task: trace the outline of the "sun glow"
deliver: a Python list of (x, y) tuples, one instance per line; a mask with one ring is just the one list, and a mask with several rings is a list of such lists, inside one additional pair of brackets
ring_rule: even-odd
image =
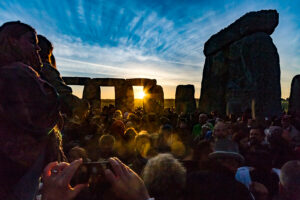
[(143, 98), (147, 95), (144, 91), (144, 87), (142, 86), (133, 86), (134, 94), (134, 99), (145, 99)]
[(143, 92), (145, 91), (141, 91), (137, 93), (137, 97), (135, 98), (140, 99), (142, 99), (147, 95)]

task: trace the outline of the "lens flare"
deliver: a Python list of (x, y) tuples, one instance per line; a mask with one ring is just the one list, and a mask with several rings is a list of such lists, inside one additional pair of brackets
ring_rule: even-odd
[(146, 95), (144, 91), (140, 91), (140, 93), (139, 91), (136, 98), (139, 99), (143, 99)]

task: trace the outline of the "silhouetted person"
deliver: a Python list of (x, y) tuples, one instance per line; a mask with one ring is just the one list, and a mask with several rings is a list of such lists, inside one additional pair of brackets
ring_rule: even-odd
[(67, 86), (61, 77), (59, 72), (56, 68), (56, 66), (54, 67), (52, 63), (53, 61), (54, 55), (52, 54), (53, 50), (53, 46), (51, 42), (45, 37), (41, 35), (38, 35), (38, 45), (40, 46), (41, 50), (39, 53), (41, 57), (43, 64), (43, 66), (41, 70), (41, 76), (51, 84), (57, 91), (60, 95), (63, 95), (72, 94), (72, 90), (71, 87)]
[(61, 142), (58, 131), (60, 118), (59, 111), (59, 104), (57, 94), (53, 87), (38, 76), (41, 69), (41, 61), (38, 52), (40, 48), (37, 43), (37, 38), (36, 31), (30, 26), (18, 21), (16, 22), (7, 22), (0, 27), (0, 131), (0, 199), (33, 199), (37, 190), (39, 178), (45, 166), (51, 161), (62, 161), (64, 157), (60, 144)]
[(293, 200), (300, 199), (300, 161), (296, 160), (292, 161), (290, 161), (285, 164), (284, 165), (281, 170), (279, 188), (279, 196), (278, 200)]

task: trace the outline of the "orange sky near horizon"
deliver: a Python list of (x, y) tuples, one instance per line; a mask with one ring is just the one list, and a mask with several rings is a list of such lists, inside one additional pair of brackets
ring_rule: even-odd
[[(101, 86), (101, 99), (115, 99), (115, 94), (114, 87)], [(175, 99), (176, 86), (162, 86), (164, 91), (164, 95), (165, 99)], [(83, 86), (78, 86), (72, 85), (69, 87), (72, 87), (74, 95), (80, 97), (78, 98), (82, 98), (83, 88)], [(140, 99), (137, 97), (143, 91), (143, 87), (141, 86), (133, 86), (133, 87), (135, 98)], [(195, 88), (195, 97), (196, 99), (200, 98), (200, 88)]]
[[(101, 99), (115, 99), (115, 96), (114, 87), (101, 87)], [(176, 86), (162, 86), (164, 91), (164, 95), (165, 99), (175, 99)], [(83, 88), (83, 86), (76, 86), (72, 85), (73, 93), (75, 95), (79, 97), (80, 98), (82, 98)], [(281, 85), (282, 95), (280, 96), (285, 99), (289, 97), (290, 95), (290, 87), (285, 87), (285, 85)], [(133, 86), (134, 94), (136, 95), (143, 91), (143, 87), (141, 86)], [(196, 87), (195, 90), (195, 98), (198, 99), (200, 98), (200, 88)]]

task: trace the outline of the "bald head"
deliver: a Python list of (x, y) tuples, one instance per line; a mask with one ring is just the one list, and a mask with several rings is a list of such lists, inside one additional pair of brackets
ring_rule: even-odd
[(205, 124), (208, 118), (206, 114), (203, 113), (199, 115), (199, 122), (201, 125)]
[(227, 125), (223, 122), (220, 121), (216, 123), (214, 127), (214, 133), (213, 131), (214, 137), (219, 138), (225, 138), (228, 134), (228, 129)]
[(284, 164), (281, 170), (280, 179), (280, 183), (281, 189), (280, 193), (288, 199), (295, 199), (295, 197), (299, 197), (300, 195), (300, 161), (294, 160), (295, 161), (290, 161)]

